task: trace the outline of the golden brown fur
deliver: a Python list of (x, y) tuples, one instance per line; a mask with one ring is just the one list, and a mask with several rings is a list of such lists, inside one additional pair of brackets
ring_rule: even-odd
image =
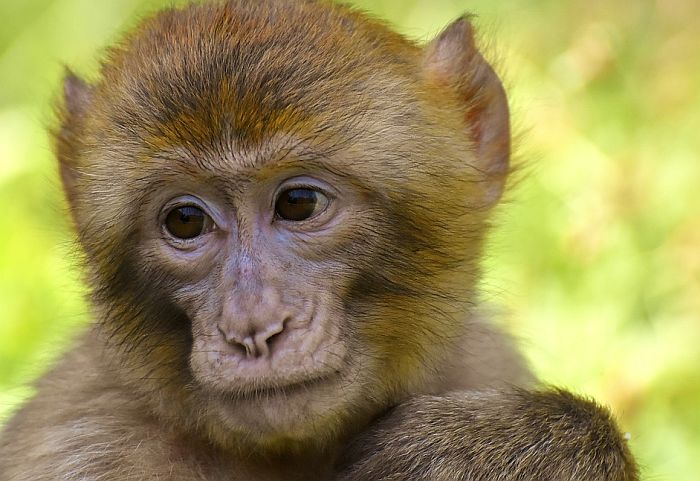
[[(636, 469), (624, 442), (605, 409), (561, 391), (532, 391), (533, 378), (509, 339), (480, 313), (477, 300), (478, 262), (491, 208), (499, 199), (509, 170), (510, 138), (507, 103), (499, 80), (475, 47), (469, 20), (460, 18), (427, 47), (421, 47), (349, 7), (314, 1), (230, 1), (164, 11), (148, 20), (107, 53), (98, 81), (93, 86), (68, 73), (56, 142), (61, 174), (84, 255), (96, 322), (69, 355), (38, 384), (38, 395), (18, 412), (0, 439), (0, 480), (336, 480), (636, 480)], [(276, 186), (298, 177), (333, 189), (333, 218), (322, 225), (285, 223), (276, 218), (265, 221)], [(158, 230), (169, 201), (185, 194), (195, 196), (219, 226), (186, 249)]]

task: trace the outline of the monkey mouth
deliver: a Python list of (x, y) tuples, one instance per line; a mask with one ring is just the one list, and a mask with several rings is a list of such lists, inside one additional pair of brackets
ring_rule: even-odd
[(300, 397), (304, 393), (319, 393), (319, 388), (326, 393), (327, 387), (335, 385), (345, 377), (346, 371), (350, 367), (346, 349), (342, 343), (327, 341), (318, 345), (307, 346), (299, 344), (299, 349), (274, 352), (268, 356), (249, 359), (227, 349), (219, 343), (207, 343), (206, 339), (192, 351), (189, 366), (195, 382), (204, 390), (231, 402), (243, 402), (247, 401), (295, 397)]
[(306, 393), (313, 390), (318, 387), (332, 382), (340, 373), (330, 375), (326, 375), (291, 383), (282, 385), (266, 386), (245, 390), (240, 390), (234, 394), (234, 399), (247, 400), (258, 400), (262, 398), (266, 398), (284, 396), (289, 396), (304, 392)]
[(316, 438), (316, 430), (328, 423), (335, 425), (337, 419), (347, 413), (350, 400), (358, 398), (358, 386), (349, 384), (341, 372), (334, 374), (301, 380), (284, 384), (256, 388), (232, 389), (225, 392), (218, 391), (205, 397), (217, 421), (221, 423), (233, 432), (244, 433), (247, 440), (264, 445), (268, 442), (282, 439), (295, 440)]
[(248, 382), (243, 386), (234, 386), (226, 390), (218, 389), (218, 395), (221, 400), (227, 403), (256, 402), (281, 398), (283, 399), (301, 395), (308, 395), (320, 387), (329, 385), (338, 381), (342, 374), (339, 370), (329, 374), (323, 374), (318, 376), (286, 383), (280, 382), (271, 383), (270, 381), (262, 379), (258, 382)]

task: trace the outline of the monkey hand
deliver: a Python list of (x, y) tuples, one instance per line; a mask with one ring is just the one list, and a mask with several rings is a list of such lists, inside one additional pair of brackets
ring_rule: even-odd
[(561, 390), (527, 391), (518, 389), (511, 391), (464, 392), (438, 396), (421, 396), (411, 399), (395, 408), (351, 443), (340, 464), (338, 481), (587, 481), (638, 481), (637, 469), (624, 439), (608, 411), (593, 402)]

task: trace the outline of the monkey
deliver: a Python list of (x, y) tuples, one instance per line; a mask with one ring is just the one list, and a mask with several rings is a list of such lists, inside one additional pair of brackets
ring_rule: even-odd
[(479, 263), (493, 210), (503, 195), (511, 169), (510, 113), (503, 84), (477, 47), (470, 16), (460, 17), (425, 46), (405, 38), (381, 21), (347, 5), (311, 0), (221, 0), (165, 9), (147, 19), (105, 53), (97, 80), (87, 81), (67, 71), (54, 136), (59, 173), (83, 257), (94, 322), (56, 366), (36, 383), (37, 394), (10, 419), (0, 437), (0, 481), (82, 480), (391, 481), (636, 481), (639, 470), (610, 412), (591, 400), (540, 384), (510, 337), (501, 330), (478, 300)]

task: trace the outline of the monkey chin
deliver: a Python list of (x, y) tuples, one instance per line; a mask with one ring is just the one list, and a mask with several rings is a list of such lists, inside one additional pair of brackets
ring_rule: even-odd
[(366, 404), (365, 397), (358, 386), (349, 381), (348, 376), (337, 374), (326, 377), (281, 387), (267, 388), (249, 392), (214, 392), (209, 394), (212, 413), (226, 431), (237, 434), (242, 443), (251, 445), (257, 449), (268, 451), (302, 450), (311, 445), (327, 445), (329, 440), (336, 439), (349, 429), (346, 422), (351, 418), (357, 421), (357, 413), (354, 406)]

